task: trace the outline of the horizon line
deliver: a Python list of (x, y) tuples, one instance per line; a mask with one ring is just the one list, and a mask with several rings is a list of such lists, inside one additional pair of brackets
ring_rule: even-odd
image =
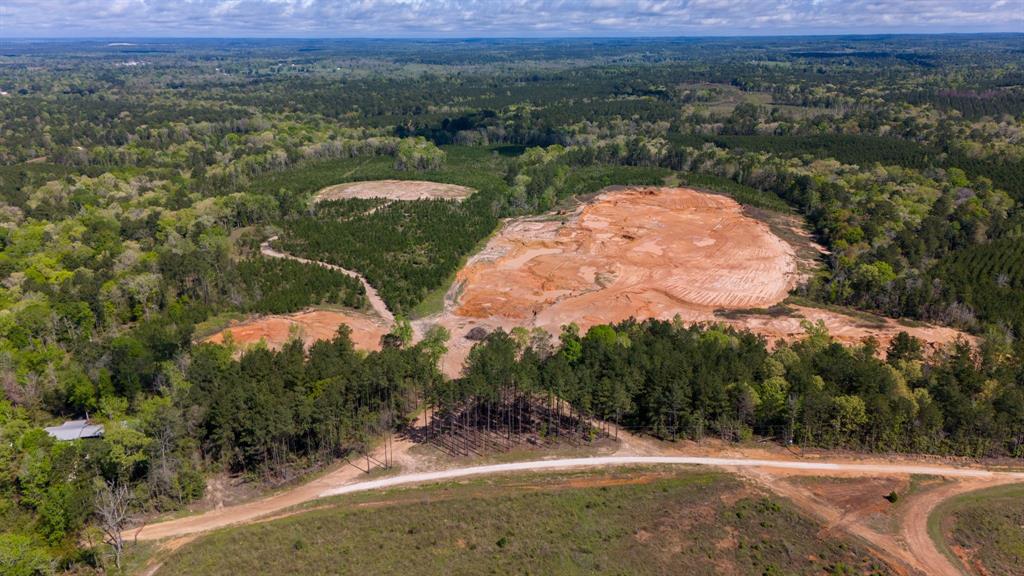
[(73, 36), (0, 36), (0, 42), (9, 41), (93, 41), (116, 40), (318, 40), (376, 40), (380, 41), (413, 40), (455, 41), (460, 40), (618, 40), (629, 39), (638, 40), (649, 39), (653, 40), (709, 38), (776, 38), (840, 38), (906, 36), (992, 36), (999, 35), (1024, 36), (1024, 30), (1008, 31), (951, 31), (933, 32), (913, 31), (857, 32), (781, 33), (741, 34), (719, 33), (624, 35), (573, 35), (551, 36), (542, 35), (526, 36), (491, 36), (485, 35), (447, 36), (290, 36), (228, 35), (224, 36), (150, 35), (135, 36), (117, 35)]

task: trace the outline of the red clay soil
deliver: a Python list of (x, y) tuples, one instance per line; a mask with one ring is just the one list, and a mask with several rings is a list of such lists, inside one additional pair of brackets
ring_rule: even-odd
[(380, 338), (390, 329), (374, 317), (354, 311), (326, 310), (308, 310), (298, 313), (260, 317), (234, 325), (203, 340), (203, 342), (223, 343), (228, 331), (233, 341), (241, 350), (262, 341), (269, 347), (277, 350), (295, 334), (302, 340), (307, 347), (318, 340), (328, 340), (333, 338), (341, 324), (347, 324), (351, 329), (351, 337), (356, 348), (364, 350), (380, 350)]
[(961, 338), (976, 345), (976, 338), (951, 328), (917, 323), (906, 325), (892, 319), (872, 315), (869, 320), (829, 310), (802, 306), (791, 306), (793, 312), (783, 316), (774, 316), (766, 314), (753, 314), (732, 318), (716, 317), (716, 321), (726, 323), (765, 336), (770, 344), (780, 339), (790, 342), (800, 339), (806, 334), (801, 322), (806, 320), (812, 323), (823, 322), (833, 338), (845, 344), (857, 344), (872, 336), (879, 342), (879, 353), (884, 354), (893, 338), (901, 331), (920, 339), (924, 342), (929, 352), (934, 352)]
[(771, 233), (767, 226), (743, 215), (740, 205), (726, 197), (677, 188), (637, 188), (606, 193), (576, 211), (566, 222), (549, 218), (519, 220), (508, 223), (498, 236), (456, 276), (463, 289), (455, 314), (475, 318), (499, 317), (532, 320), (535, 325), (553, 327), (575, 322), (585, 329), (591, 325), (634, 317), (670, 317), (681, 313), (685, 319), (704, 319), (716, 308), (734, 309), (766, 306), (784, 299), (798, 279), (792, 247)]
[[(823, 322), (831, 335), (843, 344), (855, 344), (874, 336), (882, 353), (900, 330), (922, 339), (934, 351), (959, 338), (972, 339), (953, 329), (918, 324), (907, 326), (894, 320), (793, 305), (780, 314), (745, 310), (767, 308), (782, 302), (804, 277), (796, 253), (812, 241), (797, 234), (793, 245), (773, 234), (768, 225), (745, 214), (741, 206), (730, 198), (681, 188), (642, 187), (607, 191), (572, 212), (511, 220), (460, 270), (445, 299), (444, 312), (413, 323), (416, 334), (421, 336), (431, 324), (441, 324), (453, 334), (441, 368), (448, 376), (457, 376), (474, 342), (464, 336), (477, 325), (489, 332), (497, 328), (540, 327), (557, 336), (564, 324), (575, 323), (584, 331), (594, 325), (634, 318), (680, 319), (686, 323), (719, 322), (764, 335), (769, 343), (798, 340), (806, 334), (802, 321)], [(357, 347), (375, 351), (391, 317), (382, 300), (376, 307), (383, 321), (356, 312), (316, 311), (257, 319), (231, 328), (235, 342), (245, 345), (264, 339), (271, 348), (284, 344), (292, 330), (299, 330), (305, 343), (333, 336), (339, 323), (350, 325)], [(448, 186), (434, 183), (378, 181), (345, 185), (337, 194), (369, 194), (401, 184), (387, 197)], [(265, 256), (296, 258), (265, 247)], [(221, 341), (222, 333), (206, 340)]]
[(540, 327), (557, 336), (562, 326), (574, 321), (583, 331), (596, 324), (620, 322), (631, 317), (669, 319), (677, 316), (686, 323), (721, 322), (764, 335), (770, 342), (800, 339), (806, 334), (801, 321), (823, 322), (835, 339), (854, 345), (873, 335), (883, 352), (897, 332), (904, 331), (924, 340), (933, 351), (964, 335), (952, 329), (923, 325), (905, 326), (891, 319), (868, 320), (824, 309), (797, 307), (787, 314), (739, 313), (743, 309), (766, 308), (781, 302), (802, 279), (793, 246), (773, 234), (768, 225), (744, 214), (741, 206), (730, 198), (687, 189), (646, 187), (608, 191), (567, 215), (548, 215), (509, 221), (459, 273), (446, 299), (445, 312), (423, 323), (436, 322), (451, 330), (453, 337), (441, 367), (446, 374), (457, 375), (474, 342), (463, 337), (474, 327), (510, 329), (515, 326)]

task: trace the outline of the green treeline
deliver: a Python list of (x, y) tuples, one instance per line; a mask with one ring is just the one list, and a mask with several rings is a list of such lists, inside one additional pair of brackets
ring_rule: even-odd
[(675, 136), (670, 138), (675, 142), (695, 147), (709, 142), (726, 149), (739, 149), (751, 151), (764, 151), (785, 156), (810, 155), (819, 158), (834, 158), (848, 164), (867, 165), (878, 163), (922, 170), (930, 168), (958, 168), (972, 178), (985, 177), (992, 181), (994, 185), (1011, 193), (1015, 198), (1024, 199), (1024, 161), (974, 157), (957, 150), (943, 150), (937, 147), (898, 138), (866, 135), (832, 134), (810, 135), (723, 135), (714, 136)]
[(679, 173), (680, 185), (722, 193), (726, 193), (741, 204), (783, 212), (788, 212), (792, 209), (784, 200), (772, 192), (758, 190), (738, 183), (733, 180), (709, 174), (687, 172)]
[(770, 352), (762, 337), (724, 327), (686, 327), (679, 323), (650, 320), (593, 327), (582, 337), (573, 325), (565, 328), (554, 350), (541, 339), (540, 345), (531, 335), (494, 332), (472, 351), (465, 369), (465, 377), (437, 394), (446, 405), (507, 397), (506, 389), (564, 400), (581, 413), (666, 439), (717, 437), (732, 441), (765, 436), (806, 446), (887, 452), (919, 452), (981, 456), (1024, 454), (1024, 393), (1021, 345), (1013, 349), (987, 347), (977, 354), (965, 341), (926, 360), (920, 341), (901, 333), (888, 349), (888, 361), (877, 358), (877, 343), (848, 347), (835, 343), (821, 326), (805, 325), (809, 336), (793, 344), (780, 343)]
[(0, 514), (5, 526), (24, 525), (32, 536), (0, 535), (0, 554), (11, 553), (7, 546), (19, 541), (26, 555), (59, 554), (65, 562), (97, 567), (100, 560), (79, 546), (81, 531), (93, 517), (95, 499), (109, 486), (131, 486), (130, 499), (135, 510), (149, 513), (175, 509), (204, 495), (204, 471), (209, 464), (265, 478), (283, 478), (366, 446), (375, 436), (399, 424), (413, 409), (417, 390), (427, 389), (438, 376), (435, 356), (424, 348), (388, 349), (370, 354), (356, 353), (344, 327), (332, 341), (320, 341), (307, 351), (295, 340), (276, 353), (259, 347), (234, 360), (230, 348), (212, 345), (195, 346), (186, 367), (168, 363), (160, 366), (161, 392), (136, 399), (131, 410), (124, 397), (107, 396), (97, 410), (107, 423), (103, 438), (59, 443), (31, 423), (29, 412), (0, 400), (0, 433), (13, 444), (0, 447)]
[(362, 273), (378, 291), (391, 310), (406, 314), (431, 291), (442, 285), (456, 270), (465, 254), (497, 226), (494, 196), (485, 192), (479, 192), (464, 201), (442, 200), (426, 200), (389, 203), (370, 213), (352, 215), (345, 201), (320, 202), (315, 208), (316, 214), (286, 221), (284, 234), (276, 243), (283, 251), (313, 260), (330, 263)]
[(190, 424), (197, 432), (195, 439), (202, 456), (237, 470), (271, 474), (286, 474), (315, 462), (328, 462), (341, 454), (366, 447), (376, 436), (402, 423), (414, 410), (419, 391), (429, 388), (439, 377), (432, 354), (424, 346), (402, 349), (391, 347), (368, 354), (355, 351), (344, 325), (332, 341), (319, 341), (304, 352), (301, 342), (293, 341), (277, 352), (259, 348), (246, 352), (236, 361), (225, 347), (207, 345), (196, 347), (186, 377), (191, 384), (176, 400), (184, 415), (196, 413), (200, 416)]
[(361, 282), (356, 278), (316, 265), (305, 264), (291, 260), (264, 258), (254, 258), (239, 262), (237, 268), (239, 276), (249, 295), (247, 309), (255, 312), (268, 313), (282, 313), (293, 312), (314, 304), (333, 304), (360, 309), (366, 305), (365, 290)]
[(980, 317), (999, 319), (1016, 328), (1024, 327), (1024, 239), (1008, 238), (952, 252), (938, 264), (933, 276), (950, 287), (950, 291), (958, 295), (962, 302), (978, 312)]

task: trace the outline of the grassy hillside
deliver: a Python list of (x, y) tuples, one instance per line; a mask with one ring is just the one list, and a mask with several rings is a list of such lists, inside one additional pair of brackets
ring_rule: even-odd
[(344, 497), (333, 501), (331, 506), (263, 524), (221, 531), (179, 550), (162, 568), (162, 575), (309, 574), (715, 574), (870, 574), (887, 572), (857, 544), (836, 539), (821, 540), (818, 525), (794, 510), (789, 504), (767, 496), (725, 473), (639, 469), (627, 470), (499, 477)]
[(971, 574), (987, 574), (993, 576), (1011, 576), (1019, 574), (1024, 561), (1024, 485), (1017, 484), (967, 494), (946, 503), (936, 510), (929, 522), (933, 537), (942, 549), (955, 560), (966, 566)]

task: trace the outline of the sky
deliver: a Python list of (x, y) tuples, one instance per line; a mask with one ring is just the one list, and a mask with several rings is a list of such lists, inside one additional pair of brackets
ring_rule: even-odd
[(297, 37), (369, 37), (373, 38), (639, 36), (757, 35), (982, 32), (1024, 32), (1024, 0), (529, 0), (0, 0), (0, 38), (33, 37)]

